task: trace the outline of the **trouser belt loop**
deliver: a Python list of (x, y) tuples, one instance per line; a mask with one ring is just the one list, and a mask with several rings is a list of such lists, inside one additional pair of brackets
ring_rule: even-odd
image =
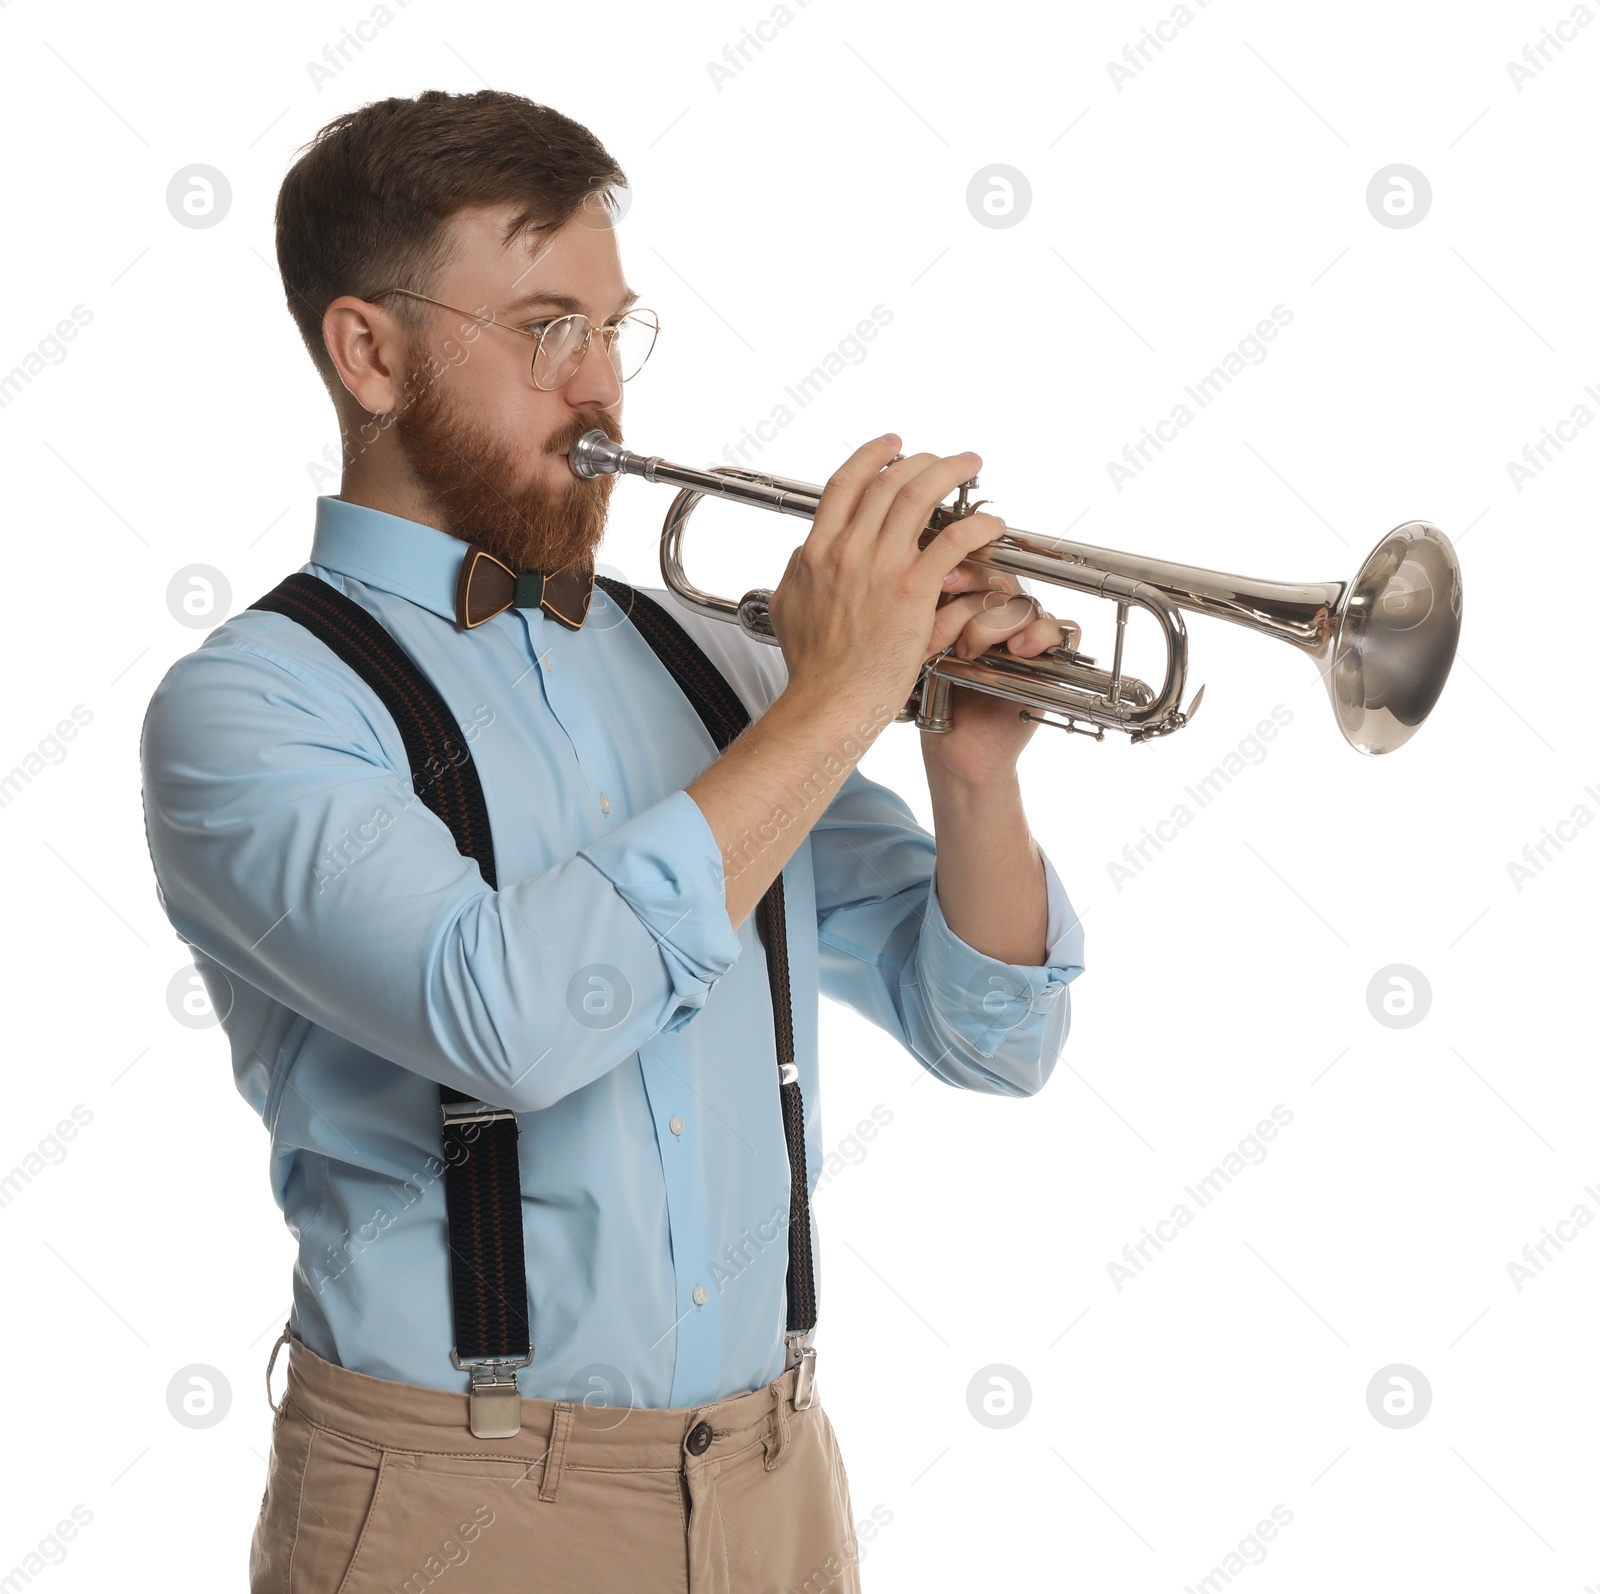
[(788, 1411), (790, 1402), (784, 1390), (784, 1379), (780, 1377), (771, 1384), (772, 1396), (771, 1426), (765, 1441), (765, 1470), (772, 1471), (779, 1465), (790, 1438)]
[(549, 1443), (546, 1453), (540, 1492), (540, 1500), (551, 1502), (556, 1500), (564, 1463), (565, 1450), (573, 1419), (573, 1402), (556, 1402)]
[(266, 1385), (269, 1403), (275, 1414), (275, 1423), (281, 1419), (287, 1400), (287, 1385), (282, 1402), (274, 1401), (271, 1390), (271, 1379), (279, 1351), (289, 1342), (291, 1337), (289, 1325), (287, 1321), (272, 1349), (266, 1371)]

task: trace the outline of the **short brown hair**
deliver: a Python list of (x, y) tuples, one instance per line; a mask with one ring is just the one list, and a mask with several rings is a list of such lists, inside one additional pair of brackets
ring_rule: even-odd
[[(319, 372), (334, 394), (341, 390), (321, 336), (326, 306), (345, 293), (367, 298), (384, 288), (404, 286), (423, 293), (446, 263), (445, 230), (453, 214), (467, 206), (509, 204), (521, 206), (505, 236), (506, 243), (525, 231), (557, 230), (576, 215), (591, 194), (610, 206), (613, 189), (628, 186), (621, 168), (589, 130), (551, 108), (510, 93), (489, 89), (460, 95), (434, 90), (410, 98), (388, 98), (337, 117), (305, 147), (281, 184), (276, 207), (276, 253), (290, 311)], [(414, 301), (400, 299), (392, 305), (403, 320)]]

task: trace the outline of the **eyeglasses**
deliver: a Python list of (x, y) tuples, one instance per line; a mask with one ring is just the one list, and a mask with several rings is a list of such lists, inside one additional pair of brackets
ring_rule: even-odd
[[(498, 321), (494, 317), (466, 311), (404, 288), (381, 289), (370, 297), (399, 294), (451, 310), (467, 318), (533, 339), (535, 346), (531, 363), (534, 385), (545, 391), (555, 391), (574, 376), (588, 353), (595, 327), (585, 314), (573, 313), (519, 327)], [(605, 349), (621, 382), (629, 381), (649, 358), (660, 328), (654, 311), (636, 308), (600, 328)]]

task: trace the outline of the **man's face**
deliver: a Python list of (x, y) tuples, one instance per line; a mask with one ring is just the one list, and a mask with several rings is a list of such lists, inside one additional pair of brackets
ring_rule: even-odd
[(507, 247), (500, 242), (512, 210), (496, 207), (460, 211), (449, 224), (454, 253), (429, 290), (429, 297), (517, 328), (552, 319), (574, 307), (586, 313), (597, 328), (578, 372), (553, 392), (539, 389), (532, 379), (533, 340), (496, 326), (473, 325), (451, 311), (412, 301), (425, 329), (412, 341), (405, 390), (395, 421), (396, 440), (412, 470), (453, 534), (481, 545), (513, 567), (558, 570), (590, 561), (601, 540), (613, 476), (580, 480), (571, 473), (564, 451), (586, 431), (597, 427), (619, 442), (622, 388), (597, 329), (623, 309), (630, 291), (624, 281), (613, 231), (601, 210), (587, 208), (557, 232), (526, 234)]

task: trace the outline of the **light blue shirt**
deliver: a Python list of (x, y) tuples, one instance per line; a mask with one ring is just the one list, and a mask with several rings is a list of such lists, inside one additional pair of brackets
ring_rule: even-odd
[[(467, 736), (489, 809), (500, 889), (492, 890), (414, 791), (396, 724), (361, 680), (297, 622), (264, 611), (242, 611), (169, 669), (149, 705), (142, 744), (146, 828), (163, 907), (196, 962), (231, 1044), (236, 1085), (269, 1130), (271, 1189), (299, 1246), (291, 1324), (320, 1357), (371, 1376), (464, 1392), (466, 1376), (454, 1368), (438, 1083), (517, 1111), (534, 1361), (518, 1374), (523, 1395), (681, 1408), (760, 1387), (783, 1372), (789, 1181), (765, 955), (751, 916), (734, 932), (725, 907), (724, 857), (688, 786), (719, 754), (699, 718), (633, 625), (598, 587), (584, 627), (572, 632), (538, 610), (510, 610), (468, 633), (454, 625), (453, 594), (465, 543), (433, 528), (323, 496), (308, 570), (373, 612), (434, 682)], [(1049, 860), (1046, 963), (1012, 966), (970, 948), (946, 924), (933, 886), (935, 843), (896, 794), (853, 769), (784, 869), (794, 1029), (812, 1191), (823, 1165), (817, 1012), (819, 991), (870, 1018), (947, 1085), (994, 1094), (1030, 1096), (1048, 1080), (1069, 1028), (1068, 983), (1082, 971), (1082, 930)], [(646, 587), (685, 626), (757, 717), (787, 682), (782, 652)], [(813, 1216), (819, 1313), (826, 1309)]]

